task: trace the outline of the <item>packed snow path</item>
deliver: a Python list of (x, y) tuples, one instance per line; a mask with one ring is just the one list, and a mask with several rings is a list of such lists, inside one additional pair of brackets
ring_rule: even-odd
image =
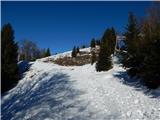
[(145, 91), (138, 88), (134, 82), (124, 82), (124, 79), (128, 79), (125, 70), (119, 66), (115, 64), (113, 69), (112, 69), (107, 72), (96, 72), (94, 66), (88, 65), (81, 66), (77, 67), (65, 67), (56, 65), (52, 63), (45, 63), (41, 61), (36, 61), (31, 67), (29, 71), (25, 73), (24, 77), (18, 84), (14, 89), (10, 90), (7, 94), (2, 97), (2, 105), (1, 103), (2, 111), (1, 118), (4, 120), (62, 120), (111, 120), (109, 119), (115, 120), (119, 119), (126, 120), (140, 119), (156, 120), (160, 119), (160, 97), (154, 97), (148, 93), (144, 93)]

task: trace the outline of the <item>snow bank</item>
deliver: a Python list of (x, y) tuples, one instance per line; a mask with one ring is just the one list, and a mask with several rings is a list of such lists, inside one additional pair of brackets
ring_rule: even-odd
[[(114, 64), (114, 68), (106, 72), (96, 72), (95, 68), (95, 64), (93, 65), (88, 64), (83, 66), (75, 66), (71, 67), (59, 66), (52, 63), (45, 63), (41, 60), (37, 60), (30, 68), (29, 72), (26, 72), (24, 78), (20, 81), (16, 87), (9, 91), (6, 95), (2, 97), (2, 111), (1, 118), (5, 120), (11, 119), (14, 120), (26, 120), (30, 119), (49, 120), (66, 120), (70, 119), (75, 120), (108, 120), (112, 119), (117, 120), (129, 120), (137, 119), (153, 120), (160, 119), (160, 98), (158, 97), (152, 96), (152, 94), (145, 94), (141, 89), (134, 87), (137, 84), (134, 82), (130, 84), (124, 83), (124, 79), (128, 79), (126, 72), (119, 64)], [(159, 94), (159, 88), (155, 91), (155, 93)], [(64, 53), (63, 55), (69, 55), (69, 53)], [(118, 59), (114, 58), (114, 62)]]
[[(47, 57), (40, 59), (37, 60), (40, 61), (45, 61), (50, 59), (55, 60), (58, 58), (68, 57), (72, 57), (71, 56), (72, 51), (66, 51), (68, 52), (61, 53)], [(90, 52), (91, 50), (91, 48), (89, 47), (87, 48), (81, 48), (80, 51), (83, 52)]]

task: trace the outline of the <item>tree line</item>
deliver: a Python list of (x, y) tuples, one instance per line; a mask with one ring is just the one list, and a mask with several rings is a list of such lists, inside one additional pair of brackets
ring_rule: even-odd
[(147, 14), (143, 19), (143, 21), (139, 22), (138, 18), (132, 13), (129, 14), (127, 28), (126, 26), (126, 31), (124, 34), (126, 38), (127, 49), (127, 53), (124, 55), (123, 66), (128, 69), (128, 73), (133, 77), (135, 76), (141, 78), (146, 85), (150, 88), (156, 88), (160, 86), (160, 38), (160, 4), (156, 3), (153, 7), (149, 9)]
[[(122, 58), (122, 62), (123, 66), (127, 71), (130, 76), (131, 77), (135, 77), (140, 78), (143, 83), (149, 88), (156, 88), (160, 86), (160, 33), (160, 4), (156, 2), (148, 11), (146, 16), (140, 22), (140, 19), (133, 14), (135, 13), (130, 12), (128, 18), (128, 22), (125, 28), (126, 29), (124, 33), (123, 32), (123, 36), (125, 36), (126, 46), (125, 48), (126, 52), (120, 51), (116, 53), (116, 55), (120, 54)], [(98, 72), (102, 71), (106, 71), (112, 68), (112, 56), (114, 53), (116, 42), (116, 33), (114, 28), (112, 27), (113, 28), (108, 28), (104, 33), (100, 41), (95, 41), (95, 39), (92, 39), (90, 45), (91, 48), (95, 48), (97, 43), (100, 47), (100, 51), (98, 54), (98, 58), (97, 60), (96, 55), (94, 51), (92, 53), (91, 60), (91, 64), (96, 63), (96, 69)]]

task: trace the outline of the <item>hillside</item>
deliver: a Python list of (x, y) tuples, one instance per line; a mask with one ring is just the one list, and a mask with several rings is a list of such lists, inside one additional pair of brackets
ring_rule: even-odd
[[(160, 98), (159, 89), (153, 91), (149, 91), (144, 87), (139, 87), (138, 83), (134, 82), (134, 79), (130, 79), (125, 70), (121, 66), (120, 64), (117, 64), (117, 58), (113, 56), (113, 61), (114, 65), (113, 69), (106, 72), (95, 72), (95, 64), (93, 65), (88, 64), (81, 66), (61, 66), (56, 64), (55, 65), (53, 61), (61, 57), (62, 58), (65, 56), (70, 56), (71, 51), (56, 55), (46, 58), (40, 59), (34, 62), (31, 66), (29, 70), (24, 74), (24, 78), (19, 81), (18, 85), (2, 97), (2, 102), (1, 106), (3, 111), (1, 117), (4, 120), (12, 119), (13, 120), (75, 120), (93, 120), (120, 119), (124, 120), (133, 119), (142, 119), (153, 120), (160, 119)], [(89, 51), (89, 48), (87, 48), (81, 51)]]

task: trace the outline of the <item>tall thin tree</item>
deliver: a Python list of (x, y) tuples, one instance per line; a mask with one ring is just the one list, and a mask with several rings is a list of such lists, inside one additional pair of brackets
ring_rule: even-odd
[(2, 28), (1, 32), (2, 42), (2, 47), (1, 51), (2, 57), (1, 61), (2, 65), (1, 76), (2, 74), (1, 78), (2, 88), (2, 93), (6, 91), (11, 88), (14, 84), (16, 84), (19, 78), (18, 71), (17, 59), (18, 55), (18, 47), (16, 42), (15, 44), (14, 37), (14, 32), (11, 25), (9, 24), (5, 24)]

